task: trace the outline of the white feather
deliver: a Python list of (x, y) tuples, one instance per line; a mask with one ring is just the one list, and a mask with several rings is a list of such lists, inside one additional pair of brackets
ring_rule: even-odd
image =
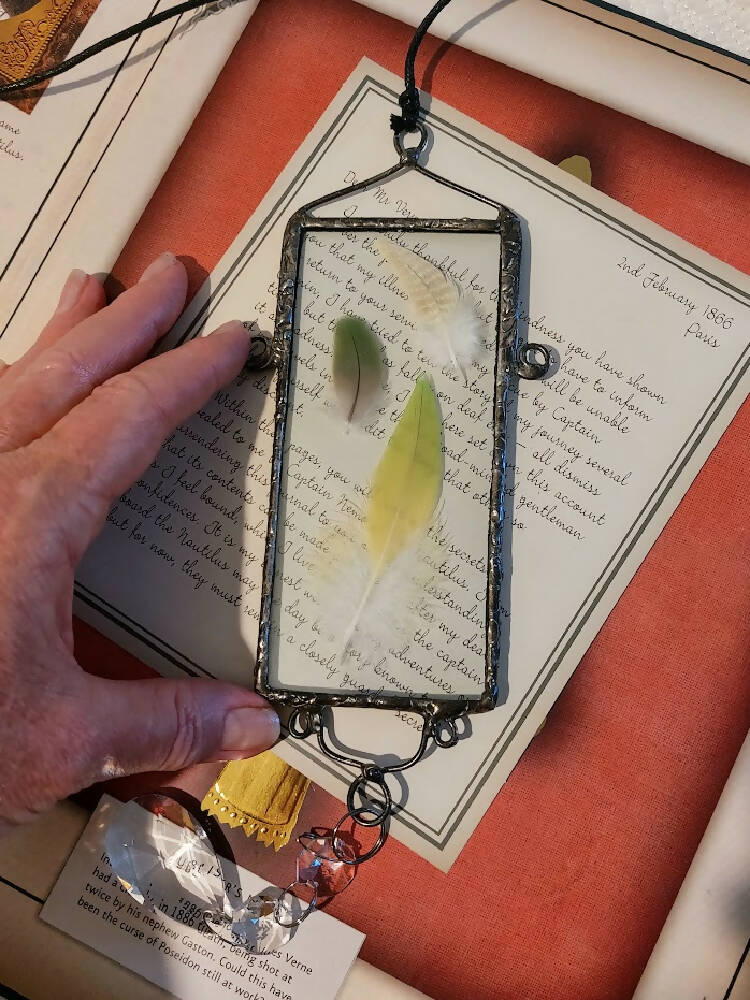
[[(436, 573), (427, 562), (438, 563), (439, 547), (432, 533), (426, 534), (419, 544), (404, 551), (373, 584), (371, 560), (366, 547), (361, 522), (351, 518), (336, 526), (338, 530), (326, 538), (325, 555), (314, 561), (311, 568), (315, 578), (315, 598), (320, 624), (328, 634), (328, 638), (341, 657), (353, 650), (367, 657), (385, 651), (402, 641), (411, 641), (414, 631), (420, 627), (427, 627), (434, 613), (430, 609), (434, 602), (424, 588)], [(349, 624), (356, 618), (356, 628), (352, 631)], [(369, 590), (369, 595), (363, 605), (363, 597)]]
[(475, 362), (481, 341), (481, 324), (474, 305), (451, 276), (430, 261), (392, 241), (381, 237), (378, 241), (378, 249), (393, 271), (407, 297), (416, 332), (424, 352), (438, 365), (450, 364), (462, 371)]

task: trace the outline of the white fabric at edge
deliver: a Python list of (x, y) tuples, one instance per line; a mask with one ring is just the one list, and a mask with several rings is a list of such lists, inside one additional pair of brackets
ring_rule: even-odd
[(359, 959), (354, 964), (342, 987), (337, 996), (337, 1000), (428, 1000), (425, 995), (419, 992)]
[[(564, 0), (567, 6), (579, 8), (583, 16), (541, 0), (456, 0), (435, 21), (433, 33), (484, 55), (631, 115), (737, 160), (750, 163), (750, 69), (740, 61), (714, 55), (710, 50), (684, 42), (579, 0)], [(431, 6), (428, 0), (358, 0), (364, 4), (412, 25), (417, 24)], [(739, 5), (739, 0), (722, 1), (723, 15), (718, 14), (714, 34), (725, 42), (734, 24), (744, 26), (750, 17)], [(631, 0), (629, 7), (634, 12), (672, 8), (677, 9), (679, 0)], [(709, 32), (709, 11), (700, 18), (703, 37)], [(624, 30), (615, 30), (591, 18), (616, 22)], [(732, 50), (741, 54), (742, 35)], [(643, 34), (656, 45), (635, 36)]]

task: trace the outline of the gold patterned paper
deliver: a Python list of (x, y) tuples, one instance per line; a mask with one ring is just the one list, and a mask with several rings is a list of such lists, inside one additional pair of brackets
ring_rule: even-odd
[(310, 781), (268, 750), (253, 758), (229, 763), (206, 794), (201, 805), (203, 810), (233, 827), (241, 827), (249, 837), (255, 836), (262, 844), (274, 847), (276, 851), (287, 844), (296, 825)]
[[(0, 80), (7, 83), (15, 82), (27, 76), (54, 67), (66, 58), (99, 4), (99, 0), (0, 0)], [(42, 85), (12, 102), (23, 111), (30, 114), (41, 97), (46, 85)]]

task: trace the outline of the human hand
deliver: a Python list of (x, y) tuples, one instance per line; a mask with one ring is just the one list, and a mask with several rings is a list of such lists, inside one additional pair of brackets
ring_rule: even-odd
[(169, 330), (184, 307), (187, 290), (186, 269), (169, 253), (149, 266), (139, 283), (107, 307), (100, 283), (81, 272), (73, 272), (63, 290), (56, 312), (28, 353), (11, 366), (0, 365), (0, 772), (0, 826), (26, 821), (66, 796), (101, 779), (149, 770), (178, 770), (192, 763), (248, 757), (273, 745), (279, 734), (278, 716), (260, 696), (240, 687), (207, 680), (106, 681), (83, 672), (73, 656), (72, 597), (75, 566), (104, 524), (110, 505), (149, 467), (165, 438), (240, 370), (248, 354), (248, 335), (240, 322), (227, 323), (207, 338), (198, 338), (172, 351), (144, 360), (157, 340)]

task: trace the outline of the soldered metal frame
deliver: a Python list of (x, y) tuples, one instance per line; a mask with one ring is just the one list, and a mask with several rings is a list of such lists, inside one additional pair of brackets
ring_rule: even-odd
[[(421, 124), (419, 145), (405, 148), (402, 137), (395, 137), (400, 162), (390, 169), (353, 186), (347, 187), (315, 200), (296, 211), (287, 224), (282, 248), (274, 338), (269, 348), (269, 361), (277, 366), (275, 422), (268, 529), (266, 541), (255, 680), (256, 689), (271, 702), (292, 710), (288, 725), (290, 736), (302, 739), (316, 732), (322, 750), (341, 762), (361, 767), (361, 761), (341, 755), (324, 741), (321, 711), (341, 707), (373, 708), (416, 713), (424, 719), (420, 748), (413, 758), (392, 769), (402, 770), (420, 760), (431, 735), (439, 746), (454, 746), (458, 739), (456, 720), (465, 714), (491, 711), (497, 705), (500, 646), (500, 599), (502, 575), (502, 538), (506, 468), (507, 398), (514, 376), (538, 380), (548, 371), (550, 355), (544, 346), (520, 343), (518, 311), (522, 244), (520, 219), (501, 204), (435, 174), (417, 161), (427, 144), (427, 129)], [(500, 244), (494, 386), (493, 441), (488, 540), (488, 583), (486, 603), (486, 643), (484, 687), (478, 697), (435, 698), (416, 695), (386, 695), (382, 691), (320, 692), (276, 687), (271, 681), (272, 619), (284, 454), (285, 450), (302, 247), (306, 234), (353, 232), (441, 233), (498, 235)], [(498, 214), (493, 218), (418, 218), (326, 217), (314, 214), (315, 210), (369, 188), (406, 171), (415, 171), (437, 183), (492, 207)]]

